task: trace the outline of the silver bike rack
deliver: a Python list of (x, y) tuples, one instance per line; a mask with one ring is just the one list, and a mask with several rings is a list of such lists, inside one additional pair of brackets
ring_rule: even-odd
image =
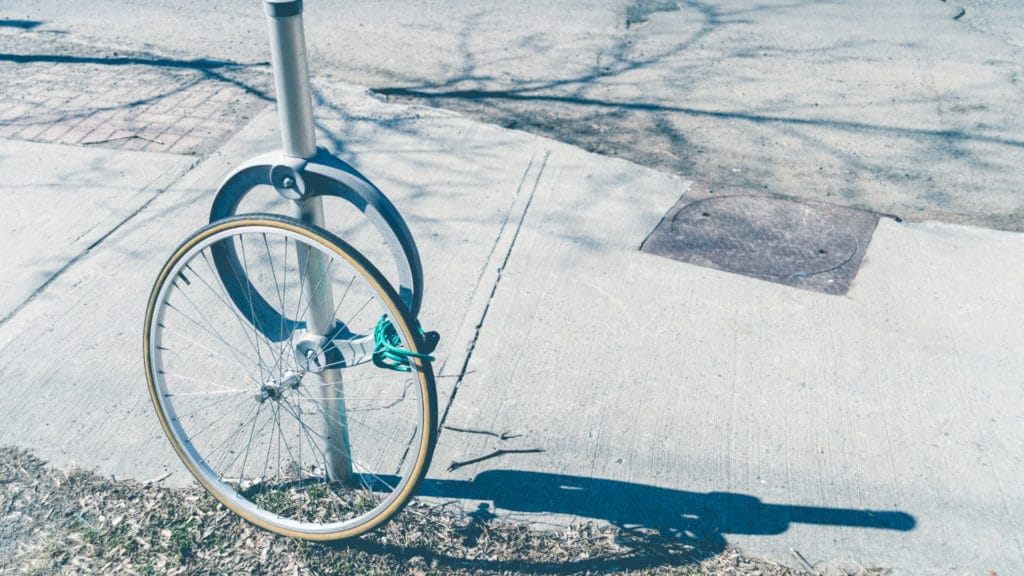
[(298, 217), (306, 223), (325, 227), (322, 197), (340, 198), (355, 207), (367, 218), (384, 240), (395, 261), (398, 273), (397, 293), (414, 317), (418, 315), (422, 299), (423, 285), (422, 266), (414, 240), (405, 222), (395, 207), (382, 192), (352, 166), (316, 145), (311, 93), (305, 45), (301, 0), (264, 0), (264, 8), (268, 17), (271, 51), (283, 147), (281, 151), (265, 154), (247, 161), (226, 178), (219, 188), (210, 213), (210, 222), (235, 215), (242, 200), (254, 189), (261, 186), (271, 186), (284, 198), (295, 204)]
[[(210, 214), (210, 222), (236, 215), (243, 198), (257, 187), (270, 186), (295, 206), (295, 215), (305, 224), (326, 228), (323, 205), (324, 196), (339, 198), (355, 207), (367, 218), (384, 240), (397, 266), (399, 284), (395, 289), (414, 319), (419, 312), (423, 289), (422, 265), (411, 233), (397, 210), (381, 191), (355, 169), (316, 144), (311, 92), (306, 53), (301, 0), (263, 0), (268, 19), (271, 49), (283, 150), (258, 156), (246, 162), (227, 177), (217, 191)], [(299, 325), (314, 338), (334, 339), (337, 357), (323, 360), (325, 365), (344, 366), (349, 357), (339, 350), (346, 349), (355, 358), (368, 355), (374, 348), (373, 334), (352, 334), (335, 324), (333, 296), (329, 287), (307, 283), (307, 301), (311, 303), (305, 318), (285, 318), (271, 305), (242, 286), (230, 294), (241, 311), (270, 341), (281, 341)], [(330, 474), (333, 480), (346, 481), (351, 475), (342, 393), (323, 394), (330, 399), (324, 407), (326, 414), (336, 414), (339, 418), (324, 418), (331, 425), (327, 434), (341, 445), (328, 446)], [(324, 264), (319, 253), (300, 254), (307, 277), (322, 277)], [(318, 372), (323, 386), (341, 386), (341, 369), (329, 368)], [(225, 248), (215, 256), (220, 270), (231, 270), (238, 255)]]

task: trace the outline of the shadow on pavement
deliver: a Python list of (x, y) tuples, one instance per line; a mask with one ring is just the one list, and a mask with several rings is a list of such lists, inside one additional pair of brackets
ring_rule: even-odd
[[(144, 56), (117, 57), (101, 56), (78, 56), (55, 54), (24, 54), (0, 53), (0, 62), (10, 62), (16, 64), (35, 64), (40, 63), (78, 65), (126, 66), (146, 66), (167, 69), (182, 69), (198, 71), (207, 78), (233, 85), (266, 102), (270, 102), (274, 100), (266, 91), (225, 75), (217, 70), (235, 71), (253, 68), (266, 68), (270, 65), (265, 62), (242, 64), (230, 61), (201, 58), (187, 60)], [(144, 100), (131, 103), (128, 107), (135, 107), (148, 101)]]
[(737, 110), (727, 111), (669, 104), (607, 100), (582, 97), (537, 93), (531, 88), (500, 90), (460, 89), (443, 91), (430, 87), (423, 89), (412, 87), (377, 87), (372, 91), (385, 96), (394, 96), (430, 102), (452, 100), (476, 101), (537, 102), (631, 111), (672, 113), (729, 120), (742, 120), (760, 124), (764, 123), (799, 126), (823, 127), (854, 132), (879, 133), (902, 137), (919, 137), (936, 138), (952, 142), (965, 142), (972, 141), (1023, 148), (1024, 141), (1018, 139), (998, 137), (955, 128), (940, 129), (918, 128), (847, 120), (795, 117), (784, 115), (760, 114)]
[(5, 27), (22, 29), (26, 30), (33, 29), (41, 25), (42, 21), (26, 20), (8, 20), (0, 20), (0, 27)]
[[(492, 501), (496, 508), (515, 512), (564, 514), (606, 521), (622, 530), (615, 538), (629, 553), (567, 562), (459, 558), (423, 548), (402, 548), (366, 541), (356, 545), (375, 553), (387, 553), (401, 557), (419, 557), (447, 566), (470, 566), (485, 570), (554, 574), (566, 574), (584, 571), (599, 572), (692, 564), (724, 551), (727, 545), (724, 534), (772, 535), (784, 533), (794, 523), (906, 531), (914, 530), (916, 523), (914, 516), (898, 511), (816, 507), (765, 503), (753, 496), (721, 492), (699, 493), (603, 479), (512, 470), (495, 470), (481, 473), (472, 481), (425, 480), (418, 491), (420, 495), (430, 497)], [(478, 510), (470, 514), (471, 528), (484, 534), (487, 523), (496, 517), (487, 504), (481, 504)]]
[(611, 480), (513, 470), (484, 471), (472, 481), (425, 480), (418, 493), (424, 496), (494, 501), (496, 508), (519, 512), (567, 514), (603, 520), (625, 529), (646, 528), (695, 543), (718, 538), (723, 534), (781, 534), (794, 522), (812, 524), (910, 531), (917, 525), (914, 517), (903, 512), (770, 504), (748, 495), (722, 492), (698, 493)]

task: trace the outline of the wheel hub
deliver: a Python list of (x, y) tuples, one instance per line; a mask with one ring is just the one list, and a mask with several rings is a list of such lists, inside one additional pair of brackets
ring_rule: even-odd
[(260, 390), (255, 397), (258, 402), (262, 403), (269, 399), (275, 401), (279, 401), (288, 390), (297, 388), (302, 382), (303, 372), (288, 371), (279, 379), (269, 381), (261, 385)]

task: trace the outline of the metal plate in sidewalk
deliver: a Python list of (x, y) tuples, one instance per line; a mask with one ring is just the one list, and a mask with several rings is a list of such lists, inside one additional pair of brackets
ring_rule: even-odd
[(685, 262), (801, 288), (832, 294), (845, 294), (853, 281), (877, 223), (877, 214), (826, 203), (798, 201), (740, 189), (715, 191), (695, 184), (693, 189), (672, 208), (643, 244), (642, 251)]

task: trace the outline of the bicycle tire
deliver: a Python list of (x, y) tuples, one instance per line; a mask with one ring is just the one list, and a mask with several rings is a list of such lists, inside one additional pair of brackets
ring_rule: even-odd
[[(313, 540), (334, 540), (358, 536), (384, 523), (405, 506), (428, 469), (436, 438), (437, 401), (432, 368), (415, 323), (384, 277), (358, 252), (331, 233), (288, 217), (269, 214), (248, 214), (210, 223), (186, 239), (167, 261), (154, 284), (147, 307), (144, 340), (144, 359), (150, 395), (163, 429), (187, 469), (222, 504), (254, 524), (283, 535)], [(302, 298), (323, 288), (345, 286), (333, 314), (342, 328), (325, 338), (292, 325), (289, 340), (270, 342), (234, 308), (246, 304), (230, 298), (212, 261), (213, 246), (231, 244), (240, 255), (246, 284), (301, 317), (311, 305)], [(372, 361), (372, 352), (350, 344), (379, 322), (378, 314), (390, 320), (407, 355), (407, 373), (389, 370)], [(311, 258), (327, 262), (312, 292)], [(339, 473), (337, 461), (347, 462), (348, 473)], [(307, 351), (310, 341), (321, 341), (319, 350)]]

